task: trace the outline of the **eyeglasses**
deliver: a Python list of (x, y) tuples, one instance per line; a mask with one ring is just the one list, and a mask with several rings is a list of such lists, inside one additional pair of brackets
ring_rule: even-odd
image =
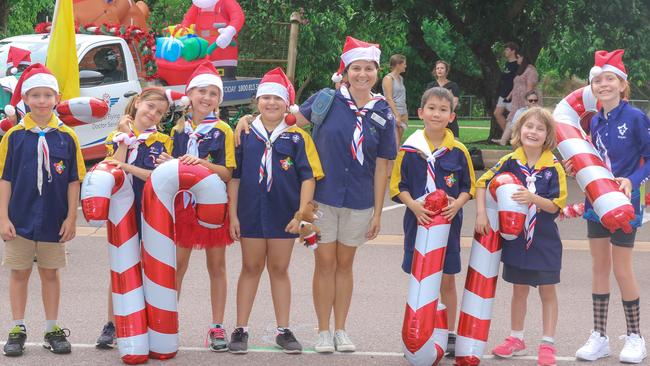
[(536, 99), (528, 99), (526, 100), (530, 103), (536, 103), (540, 100)]

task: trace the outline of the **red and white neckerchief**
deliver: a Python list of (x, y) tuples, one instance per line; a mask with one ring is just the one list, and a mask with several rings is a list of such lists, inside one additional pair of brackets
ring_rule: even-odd
[(272, 171), (272, 165), (273, 143), (278, 137), (290, 127), (286, 123), (284, 119), (272, 132), (270, 137), (259, 116), (258, 115), (252, 123), (251, 128), (257, 139), (265, 144), (265, 148), (261, 158), (259, 169), (259, 178), (258, 183), (262, 183), (266, 172), (266, 181), (267, 193), (271, 190), (273, 180)]
[(402, 146), (401, 150), (409, 152), (420, 152), (426, 157), (427, 165), (427, 176), (426, 187), (424, 195), (417, 199), (424, 198), (429, 193), (433, 192), (437, 189), (435, 181), (435, 161), (449, 151), (449, 148), (443, 146), (431, 152), (423, 130), (417, 130), (408, 138)]
[(363, 133), (363, 118), (369, 110), (373, 108), (376, 102), (383, 99), (383, 97), (379, 95), (373, 95), (369, 102), (367, 103), (359, 110), (355, 103), (352, 99), (348, 89), (344, 84), (340, 89), (341, 94), (345, 97), (348, 106), (355, 114), (356, 119), (355, 124), (355, 129), (353, 135), (353, 139), (351, 143), (351, 152), (354, 159), (358, 161), (360, 165), (363, 165), (364, 160), (363, 149), (364, 131)]
[(194, 126), (191, 120), (185, 122), (184, 131), (189, 136), (187, 148), (187, 154), (197, 157), (199, 157), (198, 147), (200, 140), (210, 132), (214, 127), (215, 123), (219, 121), (213, 114), (209, 114), (199, 125)]
[[(157, 133), (157, 129), (155, 126), (146, 129), (139, 134), (133, 141), (129, 146), (127, 154), (127, 163), (132, 164), (136, 159), (138, 154), (139, 146), (143, 143), (153, 134)], [(132, 130), (131, 134), (135, 135)]]
[[(58, 124), (56, 128), (48, 126), (41, 128), (39, 126), (35, 126), (29, 130), (29, 131), (38, 135), (37, 148), (37, 187), (40, 195), (42, 195), (43, 177), (43, 167), (46, 170), (48, 178), (47, 177), (48, 182), (52, 182), (52, 177), (50, 163), (50, 155), (47, 141), (45, 137), (46, 133), (56, 130), (64, 124), (57, 118)], [(26, 127), (23, 119), (20, 123), (23, 127)]]
[[(529, 205), (525, 223), (526, 243), (526, 249), (528, 250), (532, 244), (536, 221), (537, 212), (537, 208), (535, 204), (531, 203)], [(536, 188), (535, 184), (538, 175), (541, 171), (541, 169), (530, 168), (525, 164), (518, 160), (517, 160), (520, 170), (526, 177), (526, 185), (528, 190), (532, 193), (536, 193)]]

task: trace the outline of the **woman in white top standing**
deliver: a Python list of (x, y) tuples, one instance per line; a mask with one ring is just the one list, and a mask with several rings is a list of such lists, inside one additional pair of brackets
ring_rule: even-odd
[(408, 126), (408, 115), (406, 101), (406, 91), (402, 74), (406, 71), (407, 65), (405, 56), (400, 54), (391, 55), (390, 62), (390, 67), (391, 71), (383, 78), (382, 83), (383, 94), (391, 108), (396, 120), (396, 142), (398, 149), (404, 133)]

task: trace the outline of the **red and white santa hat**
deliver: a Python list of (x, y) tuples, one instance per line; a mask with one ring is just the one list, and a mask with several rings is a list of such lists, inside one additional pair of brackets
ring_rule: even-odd
[[(282, 98), (288, 107), (291, 114), (295, 114), (299, 112), (299, 108), (295, 103), (295, 90), (289, 78), (280, 67), (271, 70), (264, 75), (261, 80), (257, 90), (256, 97), (257, 98), (264, 95), (274, 95)], [(295, 124), (295, 118), (293, 115), (289, 115), (285, 121), (290, 125)]]
[(342, 74), (347, 66), (349, 66), (353, 61), (364, 60), (373, 61), (379, 64), (381, 52), (379, 48), (379, 44), (368, 43), (354, 38), (350, 36), (347, 36), (341, 57), (340, 66), (337, 72), (332, 77), (333, 82), (342, 82)]
[(165, 89), (165, 94), (170, 105), (174, 107), (175, 108), (188, 106), (190, 102), (188, 97), (184, 94), (170, 89)]
[(7, 65), (12, 65), (11, 70), (10, 68), (10, 73), (14, 75), (18, 72), (18, 66), (23, 65), (27, 65), (31, 64), (31, 51), (16, 47), (10, 46), (8, 53), (7, 60)]
[(627, 73), (624, 65), (622, 59), (625, 51), (622, 49), (618, 49), (611, 52), (603, 50), (596, 51), (594, 55), (595, 62), (593, 67), (591, 68), (589, 76), (589, 81), (604, 72), (612, 72), (627, 81)]
[(218, 72), (214, 66), (210, 61), (205, 61), (196, 68), (190, 77), (187, 82), (186, 89), (186, 95), (192, 88), (199, 87), (205, 87), (211, 85), (216, 86), (220, 91), (220, 103), (223, 102), (224, 93), (223, 88), (223, 83), (220, 76)]
[(52, 89), (58, 94), (59, 92), (59, 88), (57, 80), (50, 70), (40, 63), (36, 63), (26, 68), (19, 79), (14, 90), (9, 104), (5, 106), (4, 110), (6, 115), (11, 116), (15, 115), (15, 108), (21, 100), (23, 95), (24, 95), (30, 90), (39, 87), (44, 87)]

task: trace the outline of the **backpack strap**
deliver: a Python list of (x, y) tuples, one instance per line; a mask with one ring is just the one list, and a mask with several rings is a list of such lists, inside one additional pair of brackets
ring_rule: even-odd
[(318, 92), (316, 96), (312, 105), (311, 121), (313, 125), (312, 128), (312, 138), (315, 140), (320, 128), (326, 117), (330, 109), (334, 99), (336, 91), (330, 88), (324, 88)]

